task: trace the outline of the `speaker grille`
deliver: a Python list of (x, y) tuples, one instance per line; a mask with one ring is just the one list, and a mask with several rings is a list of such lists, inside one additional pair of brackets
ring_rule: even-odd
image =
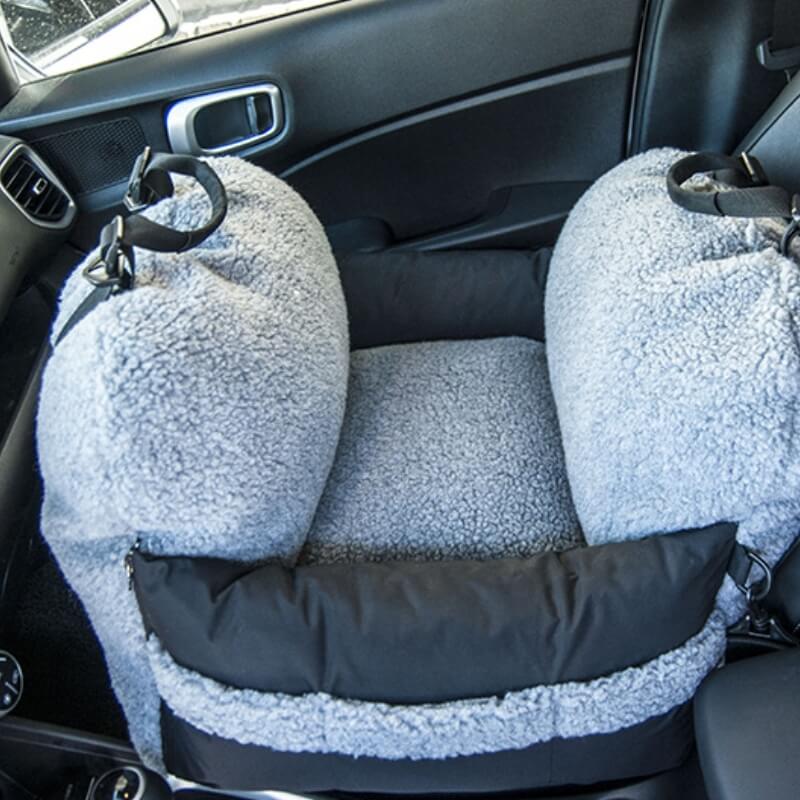
[(129, 175), (135, 160), (145, 147), (146, 141), (140, 125), (133, 118), (122, 118), (43, 137), (31, 143), (39, 154), (49, 162), (62, 177), (67, 187), (76, 195), (86, 194), (126, 180)]

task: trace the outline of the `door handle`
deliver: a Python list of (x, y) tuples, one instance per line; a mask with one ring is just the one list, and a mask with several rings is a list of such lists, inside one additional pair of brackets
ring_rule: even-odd
[(275, 84), (264, 83), (211, 92), (177, 101), (167, 111), (165, 120), (169, 142), (174, 152), (201, 155), (221, 155), (271, 141), (276, 142), (286, 130), (286, 115), (281, 91)]

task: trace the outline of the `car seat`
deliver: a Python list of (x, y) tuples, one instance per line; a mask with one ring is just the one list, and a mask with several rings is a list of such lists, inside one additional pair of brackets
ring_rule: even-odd
[[(573, 210), (552, 257), (545, 304), (546, 343), (512, 335), (389, 344), (350, 352), (347, 311), (337, 267), (321, 226), (303, 200), (282, 181), (236, 158), (210, 161), (225, 190), (203, 173), (218, 227), (168, 252), (131, 247), (93, 255), (65, 285), (41, 397), (37, 438), (45, 487), (43, 532), (96, 628), (135, 746), (150, 766), (181, 778), (226, 788), (424, 793), (496, 791), (591, 783), (659, 772), (683, 763), (692, 745), (690, 703), (698, 684), (723, 658), (727, 626), (741, 617), (761, 575), (793, 542), (800, 512), (800, 470), (793, 424), (800, 372), (795, 332), (799, 290), (795, 260), (776, 251), (781, 231), (769, 222), (693, 216), (669, 200), (664, 177), (681, 153), (660, 149), (631, 159), (597, 182)], [(116, 222), (111, 244), (144, 225), (187, 231), (209, 215), (209, 198), (198, 186), (180, 182), (134, 222)], [(474, 330), (488, 296), (476, 291), (456, 313), (462, 331)], [(84, 279), (121, 266), (129, 272), (98, 300)], [(140, 164), (139, 175), (157, 185), (176, 162), (164, 157)], [(227, 191), (227, 217), (217, 213)]]

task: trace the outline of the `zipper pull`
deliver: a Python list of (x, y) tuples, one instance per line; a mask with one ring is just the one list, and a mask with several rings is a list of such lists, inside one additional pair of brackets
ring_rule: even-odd
[(141, 546), (141, 540), (138, 536), (136, 540), (124, 557), (124, 564), (126, 573), (128, 580), (128, 589), (130, 592), (133, 588), (134, 573), (133, 558), (134, 554), (140, 550)]

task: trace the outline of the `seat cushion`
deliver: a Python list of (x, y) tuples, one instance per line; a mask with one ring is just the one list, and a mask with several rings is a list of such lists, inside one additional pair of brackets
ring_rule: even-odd
[[(306, 565), (293, 568), (271, 563), (256, 566), (215, 559), (156, 557), (139, 552), (130, 557), (133, 584), (147, 629), (178, 664), (225, 686), (296, 697), (294, 714), (310, 694), (377, 704), (406, 705), (441, 704), (473, 698), (500, 697), (532, 687), (596, 680), (680, 648), (706, 625), (733, 549), (736, 526), (725, 524), (679, 534), (536, 555), (528, 559)], [(194, 715), (197, 705), (181, 706), (183, 714)], [(309, 740), (313, 739), (311, 720), (304, 716)], [(379, 718), (383, 713), (374, 707), (365, 717)], [(280, 719), (284, 730), (292, 714)], [(355, 728), (351, 740), (360, 741)], [(611, 706), (613, 690), (606, 695)]]
[(563, 550), (583, 543), (567, 483), (559, 430), (549, 384), (543, 344), (522, 338), (509, 337), (485, 340), (433, 342), (375, 348), (353, 352), (345, 420), (333, 468), (302, 556), (305, 563), (524, 557), (547, 550)]

